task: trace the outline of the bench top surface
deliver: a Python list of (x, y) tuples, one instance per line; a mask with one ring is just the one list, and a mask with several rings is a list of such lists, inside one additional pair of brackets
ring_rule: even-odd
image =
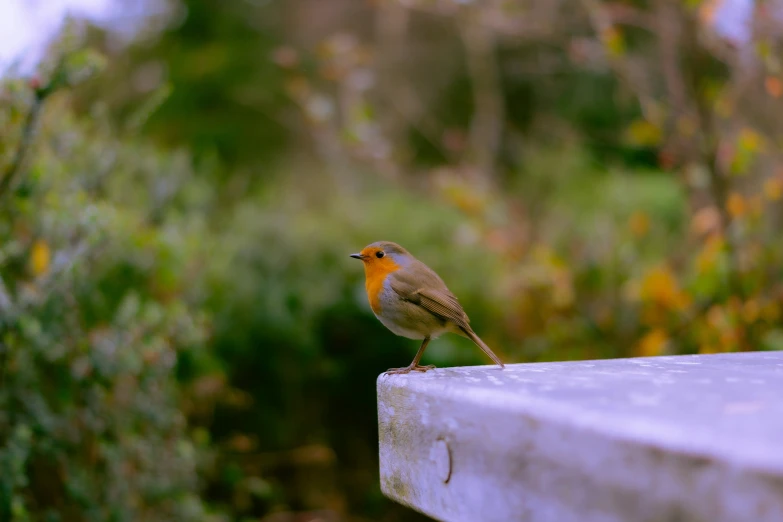
[(504, 415), (526, 415), (549, 421), (601, 432), (608, 436), (635, 440), (689, 453), (702, 453), (781, 474), (783, 466), (783, 352), (744, 353), (621, 359), (507, 365), (505, 369), (489, 366), (436, 369), (422, 374), (380, 376), (378, 380), (380, 415), (389, 414), (382, 409), (394, 407), (393, 400), (385, 401), (382, 391), (400, 389), (482, 407), (488, 422), (497, 422)]

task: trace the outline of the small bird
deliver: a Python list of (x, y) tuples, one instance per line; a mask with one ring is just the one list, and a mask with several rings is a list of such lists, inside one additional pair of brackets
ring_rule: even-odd
[(423, 339), (422, 343), (411, 364), (406, 367), (389, 369), (386, 373), (405, 374), (414, 371), (424, 372), (436, 366), (418, 364), (430, 340), (448, 332), (456, 333), (470, 339), (502, 369), (505, 365), (473, 331), (469, 324), (469, 319), (456, 297), (437, 274), (399, 245), (389, 241), (380, 241), (368, 245), (359, 253), (349, 255), (363, 261), (365, 272), (365, 285), (371, 309), (379, 320), (390, 330), (397, 335), (412, 339)]

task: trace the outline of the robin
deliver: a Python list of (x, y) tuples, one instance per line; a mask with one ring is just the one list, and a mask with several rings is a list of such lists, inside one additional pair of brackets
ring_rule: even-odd
[(419, 362), (430, 340), (448, 332), (456, 333), (470, 339), (502, 369), (504, 364), (473, 331), (469, 324), (469, 319), (455, 296), (435, 272), (399, 245), (392, 242), (380, 241), (368, 245), (359, 253), (349, 256), (363, 261), (366, 279), (365, 285), (371, 309), (379, 320), (395, 334), (412, 339), (423, 339), (422, 343), (411, 364), (406, 367), (389, 369), (387, 373), (404, 374), (413, 371), (425, 372), (436, 367), (432, 365), (420, 366)]

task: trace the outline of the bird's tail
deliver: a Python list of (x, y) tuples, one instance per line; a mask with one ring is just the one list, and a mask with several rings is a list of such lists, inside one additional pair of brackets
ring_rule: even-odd
[(504, 365), (497, 355), (478, 337), (478, 335), (469, 328), (463, 328), (459, 328), (464, 332), (465, 336), (469, 338), (488, 356), (498, 365), (502, 368), (504, 368)]

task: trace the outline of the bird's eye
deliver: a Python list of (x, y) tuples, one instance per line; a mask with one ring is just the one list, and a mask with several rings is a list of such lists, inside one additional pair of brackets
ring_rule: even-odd
[(379, 251), (375, 254), (378, 259), (383, 258), (385, 255), (386, 254), (382, 251)]

